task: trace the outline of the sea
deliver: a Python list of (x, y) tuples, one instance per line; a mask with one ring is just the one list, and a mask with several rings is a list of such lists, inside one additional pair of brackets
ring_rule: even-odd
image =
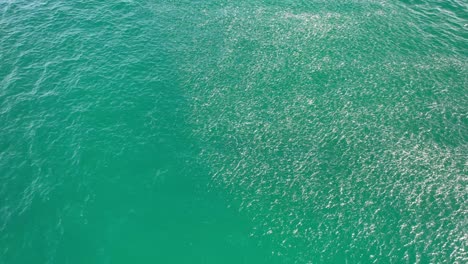
[(0, 0), (0, 264), (170, 264), (451, 263), (468, 264), (468, 0), (73, 0)]

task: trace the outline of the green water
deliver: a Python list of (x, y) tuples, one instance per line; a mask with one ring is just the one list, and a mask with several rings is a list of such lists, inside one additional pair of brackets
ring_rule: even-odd
[(468, 3), (463, 0), (389, 1), (385, 0), (283, 1), (191, 1), (145, 0), (90, 1), (0, 0), (0, 264), (30, 263), (348, 263), (466, 263), (468, 259), (468, 188)]

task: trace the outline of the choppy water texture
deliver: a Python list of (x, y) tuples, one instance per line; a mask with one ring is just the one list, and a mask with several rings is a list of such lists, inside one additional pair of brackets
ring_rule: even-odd
[(468, 3), (463, 0), (388, 1), (384, 0), (286, 1), (176, 1), (162, 0), (88, 1), (4, 0), (0, 2), (0, 263), (417, 263), (467, 263), (468, 98)]

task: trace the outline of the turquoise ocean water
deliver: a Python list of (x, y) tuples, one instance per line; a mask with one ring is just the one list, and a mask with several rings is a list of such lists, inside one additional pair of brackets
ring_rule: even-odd
[(88, 1), (39, 0), (0, 0), (0, 264), (196, 263), (468, 263), (468, 2), (464, 0), (308, 0), (287, 1), (143, 0)]

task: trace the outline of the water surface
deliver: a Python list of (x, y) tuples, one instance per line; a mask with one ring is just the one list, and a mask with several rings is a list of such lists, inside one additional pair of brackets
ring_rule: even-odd
[(468, 95), (468, 4), (461, 0), (388, 1), (384, 0), (322, 1), (179, 1), (157, 0), (99, 1), (29, 1), (7, 0), (0, 3), (0, 263), (467, 263)]

